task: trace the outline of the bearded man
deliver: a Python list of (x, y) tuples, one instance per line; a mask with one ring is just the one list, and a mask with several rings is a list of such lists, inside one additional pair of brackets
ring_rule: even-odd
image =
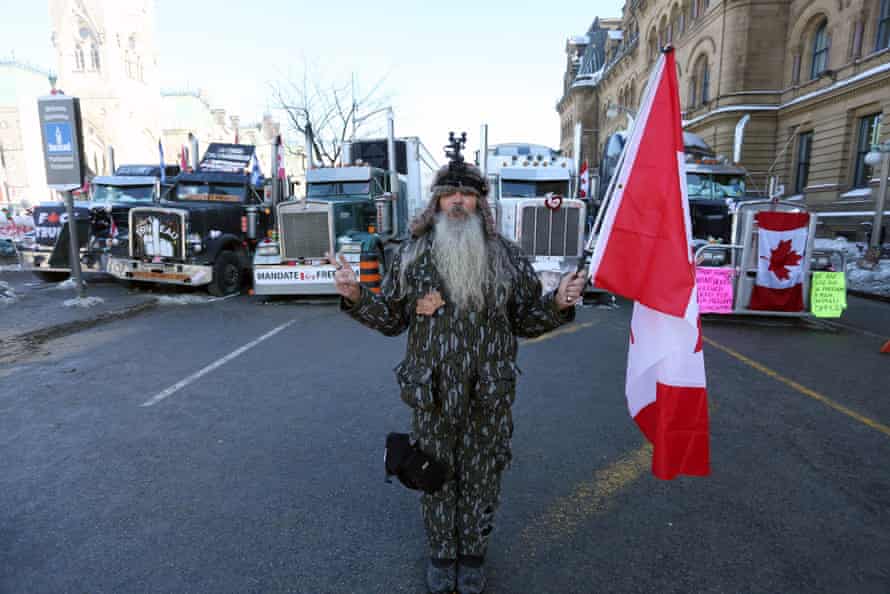
[(378, 296), (360, 285), (341, 254), (335, 282), (343, 310), (359, 322), (390, 337), (408, 330), (407, 356), (395, 369), (403, 400), (413, 409), (412, 438), (422, 452), (445, 466), (449, 477), (441, 488), (420, 498), (430, 553), (425, 579), (430, 593), (478, 594), (485, 588), (483, 565), (499, 497), (501, 475), (511, 460), (510, 442), (513, 430), (511, 407), (515, 398), (517, 337), (536, 337), (574, 319), (574, 306), (586, 283), (583, 274), (566, 275), (556, 291), (542, 296), (541, 282), (520, 249), (497, 233), (487, 198), (489, 185), (475, 166), (455, 162), (437, 171), (428, 208), (411, 223), (411, 237), (392, 262)]

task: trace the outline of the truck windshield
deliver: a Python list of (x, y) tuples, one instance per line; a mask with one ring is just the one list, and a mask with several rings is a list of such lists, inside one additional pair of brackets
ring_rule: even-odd
[(154, 191), (154, 185), (136, 186), (95, 185), (93, 189), (92, 200), (95, 202), (131, 202), (146, 203), (153, 201)]
[(237, 185), (207, 184), (181, 183), (176, 186), (175, 195), (175, 200), (182, 201), (207, 201), (230, 202), (243, 202), (245, 190), (243, 186)]
[(712, 199), (738, 198), (745, 194), (745, 182), (743, 176), (721, 174), (687, 173), (687, 194), (689, 198)]
[(568, 195), (568, 181), (564, 180), (550, 181), (520, 181), (502, 180), (501, 187), (502, 192), (500, 197), (507, 198), (519, 198), (542, 197), (546, 194), (551, 192), (559, 194), (564, 196)]
[(363, 182), (343, 182), (321, 183), (312, 183), (308, 185), (308, 197), (327, 197), (347, 195), (368, 195), (370, 191), (370, 184), (367, 180)]

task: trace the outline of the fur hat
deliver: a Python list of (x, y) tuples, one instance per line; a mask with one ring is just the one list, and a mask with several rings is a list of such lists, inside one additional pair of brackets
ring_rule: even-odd
[(416, 217), (410, 225), (410, 230), (413, 237), (419, 237), (429, 232), (434, 227), (436, 214), (439, 210), (439, 198), (458, 192), (473, 194), (477, 196), (477, 211), (482, 218), (486, 236), (490, 239), (494, 238), (497, 234), (491, 209), (487, 199), (490, 188), (489, 184), (478, 168), (473, 165), (463, 162), (452, 162), (438, 170), (430, 189), (431, 195), (427, 208)]

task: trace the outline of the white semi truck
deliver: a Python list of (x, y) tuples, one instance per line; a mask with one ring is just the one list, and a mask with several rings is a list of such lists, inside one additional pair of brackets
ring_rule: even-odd
[(498, 228), (501, 234), (518, 244), (530, 259), (541, 280), (545, 292), (556, 287), (562, 275), (575, 270), (583, 253), (586, 218), (586, 207), (583, 201), (574, 198), (577, 182), (574, 160), (547, 146), (528, 143), (507, 143), (487, 147), (483, 135), (483, 151), (486, 155), (485, 163), (477, 162), (487, 175), (492, 187), (491, 196)]

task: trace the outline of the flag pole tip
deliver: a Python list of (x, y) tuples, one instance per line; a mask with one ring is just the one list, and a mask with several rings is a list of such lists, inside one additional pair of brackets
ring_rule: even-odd
[(670, 53), (674, 51), (674, 49), (673, 45), (669, 44), (665, 45), (662, 49), (662, 53), (666, 53), (664, 54)]

